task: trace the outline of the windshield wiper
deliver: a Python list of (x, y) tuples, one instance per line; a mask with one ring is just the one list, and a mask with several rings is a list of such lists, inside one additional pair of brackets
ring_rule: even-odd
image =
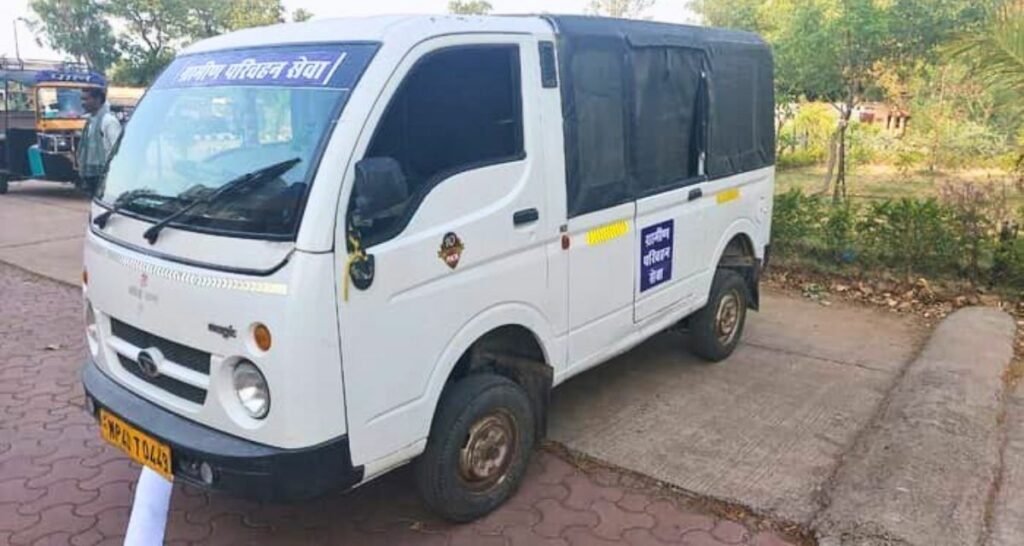
[(169, 200), (174, 198), (160, 194), (150, 189), (137, 189), (123, 192), (113, 203), (111, 207), (107, 210), (93, 218), (92, 223), (100, 229), (104, 229), (108, 221), (112, 215), (121, 213), (124, 208), (144, 198)]
[(202, 205), (212, 203), (236, 189), (251, 183), (262, 181), (272, 180), (282, 175), (299, 163), (301, 159), (297, 157), (266, 166), (262, 168), (239, 176), (227, 182), (215, 190), (202, 197), (197, 198), (173, 213), (164, 218), (145, 231), (143, 236), (151, 245), (155, 243), (160, 232), (164, 227), (176, 219)]

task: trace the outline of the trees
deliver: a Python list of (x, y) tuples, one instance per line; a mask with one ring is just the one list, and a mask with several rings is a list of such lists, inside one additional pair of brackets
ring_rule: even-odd
[[(112, 68), (112, 80), (133, 85), (148, 85), (172, 58), (180, 47), (196, 40), (243, 28), (284, 22), (285, 11), (280, 0), (32, 0), (30, 6), (37, 19), (30, 24), (40, 32), (40, 39), (52, 47), (101, 71)], [(297, 20), (305, 20), (313, 15), (299, 8), (293, 16)]]
[(113, 79), (130, 85), (148, 85), (173, 57), (177, 49), (186, 39), (191, 29), (188, 7), (189, 0), (110, 0), (106, 5), (107, 14), (119, 20), (124, 25), (117, 41), (124, 57), (114, 66)]
[[(1008, 101), (1007, 109), (1018, 117), (1024, 115), (1020, 99), (1024, 91), (1024, 4), (1006, 4), (995, 10), (989, 22), (979, 30), (964, 35), (949, 49), (952, 56), (966, 63), (970, 70), (970, 75), (997, 97)], [(1024, 172), (1024, 129), (1019, 128), (1016, 142), (1018, 149), (1015, 167), (1018, 173)]]
[(594, 14), (612, 17), (627, 18), (642, 18), (647, 10), (654, 5), (654, 0), (591, 0), (587, 10)]
[(104, 71), (116, 60), (119, 54), (113, 30), (101, 5), (94, 0), (32, 0), (28, 5), (37, 18), (28, 24), (36, 34), (37, 42), (66, 53), (77, 61), (86, 63), (95, 70)]
[(976, 32), (967, 33), (954, 44), (950, 51), (953, 56), (966, 60), (972, 69), (972, 74), (982, 83), (991, 88), (1002, 88), (1024, 93), (1024, 5), (1005, 5), (994, 11), (990, 22)]
[[(190, 40), (206, 38), (235, 30), (284, 22), (284, 7), (279, 0), (231, 0), (227, 1), (205, 0), (177, 0), (180, 4), (181, 16), (184, 20), (183, 25), (183, 35)], [(138, 0), (133, 0), (127, 3), (139, 4)]]
[(448, 11), (453, 14), (468, 15), (485, 15), (491, 12), (493, 8), (489, 1), (483, 0), (450, 0), (448, 4)]
[(307, 21), (313, 18), (314, 14), (311, 12), (302, 8), (297, 8), (292, 14), (292, 22), (302, 22)]
[(700, 16), (704, 23), (708, 26), (739, 29), (753, 31), (759, 30), (758, 21), (758, 13), (765, 1), (761, 0), (687, 0), (687, 8)]

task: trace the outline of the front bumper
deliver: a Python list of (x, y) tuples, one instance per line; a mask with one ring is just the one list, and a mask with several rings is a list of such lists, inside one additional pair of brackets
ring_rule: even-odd
[[(138, 396), (115, 382), (103, 373), (91, 359), (83, 367), (82, 378), (86, 394), (93, 403), (91, 407), (97, 417), (100, 408), (106, 409), (142, 431), (170, 446), (175, 479), (181, 479), (201, 487), (255, 500), (292, 501), (308, 499), (332, 490), (352, 487), (363, 480), (363, 467), (352, 467), (347, 435), (312, 447), (294, 450), (277, 448), (249, 441), (206, 427), (162, 408)], [(213, 484), (204, 483), (197, 470), (203, 461), (213, 467)]]

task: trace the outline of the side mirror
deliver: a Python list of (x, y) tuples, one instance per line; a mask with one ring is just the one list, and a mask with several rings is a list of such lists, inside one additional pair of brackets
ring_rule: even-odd
[(354, 224), (364, 225), (376, 219), (395, 215), (400, 211), (396, 209), (408, 199), (408, 186), (400, 165), (395, 159), (387, 157), (374, 157), (363, 159), (356, 163), (353, 193), (354, 201)]

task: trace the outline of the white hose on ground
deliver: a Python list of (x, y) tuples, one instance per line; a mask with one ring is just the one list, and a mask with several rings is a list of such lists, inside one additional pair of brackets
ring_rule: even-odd
[(156, 472), (144, 467), (141, 473), (136, 487), (134, 500), (124, 543), (125, 546), (154, 546), (163, 544), (173, 483)]

